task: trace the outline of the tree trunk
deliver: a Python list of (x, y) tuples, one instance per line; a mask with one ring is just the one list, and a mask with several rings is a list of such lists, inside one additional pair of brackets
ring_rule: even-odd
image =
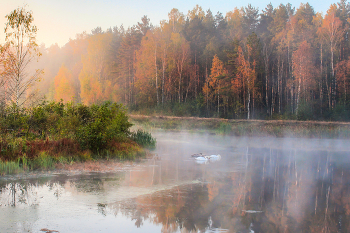
[(218, 101), (217, 99), (218, 104), (217, 102), (218, 108), (218, 117), (220, 117), (219, 110), (219, 106), (221, 105), (219, 105), (220, 91), (220, 82), (218, 85)]
[(178, 102), (181, 103), (181, 88), (182, 74), (181, 73), (183, 72), (180, 72), (179, 77), (179, 81), (178, 96)]
[(335, 82), (334, 65), (334, 52), (333, 43), (331, 40), (331, 69), (332, 75), (331, 79), (332, 83), (331, 88), (331, 95), (332, 99), (331, 100), (331, 105), (333, 109), (335, 105), (335, 94), (336, 96), (335, 89), (336, 85)]
[(248, 101), (247, 108), (248, 112), (247, 117), (248, 121), (250, 118), (250, 108), (251, 94), (249, 88), (248, 89)]
[(267, 45), (265, 45), (265, 57), (264, 61), (265, 65), (265, 103), (266, 101), (267, 114), (269, 114), (269, 109), (268, 92), (268, 73), (269, 71), (268, 66), (269, 58), (267, 52)]
[(162, 105), (164, 105), (164, 93), (165, 77), (165, 61), (166, 51), (165, 48), (163, 52), (162, 67)]
[(299, 78), (298, 86), (297, 97), (297, 104), (295, 113), (297, 116), (298, 112), (299, 102), (300, 97), (301, 85), (301, 78)]
[(156, 80), (156, 89), (157, 103), (157, 107), (159, 104), (159, 100), (158, 85), (158, 77), (157, 62), (157, 45), (155, 48), (155, 64)]

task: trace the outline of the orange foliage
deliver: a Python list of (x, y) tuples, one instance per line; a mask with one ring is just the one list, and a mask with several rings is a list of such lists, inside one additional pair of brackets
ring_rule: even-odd
[(220, 88), (223, 88), (226, 84), (223, 79), (227, 73), (227, 71), (224, 67), (224, 66), (223, 62), (219, 59), (217, 55), (215, 55), (213, 59), (211, 71), (211, 73), (208, 80), (208, 85), (203, 86), (203, 91), (205, 95), (209, 97), (209, 99), (214, 100), (215, 96), (215, 92), (216, 93), (220, 92)]
[(136, 77), (135, 85), (138, 90), (138, 103), (145, 103), (154, 102), (156, 94), (156, 80), (159, 87), (159, 80), (156, 67), (157, 61), (156, 62), (157, 56), (160, 57), (160, 52), (156, 50), (158, 50), (157, 40), (156, 36), (153, 32), (149, 30), (146, 35), (142, 40), (140, 49), (136, 52), (136, 61), (135, 68), (136, 66), (135, 79)]
[(338, 91), (340, 95), (344, 95), (346, 99), (346, 95), (348, 94), (349, 85), (350, 67), (350, 60), (343, 60), (338, 63), (335, 68), (336, 74), (336, 79), (337, 83)]
[(114, 99), (118, 99), (115, 92), (110, 88), (114, 86), (110, 80), (110, 72), (107, 60), (107, 54), (112, 38), (111, 33), (105, 33), (101, 34), (98, 34), (88, 38), (88, 45), (87, 49), (88, 53), (82, 57), (82, 63), (83, 67), (79, 75), (80, 87), (80, 96), (83, 103), (89, 105), (108, 100)]
[(250, 63), (249, 58), (251, 51), (251, 47), (247, 44), (248, 59), (245, 58), (242, 48), (239, 45), (238, 50), (238, 56), (236, 60), (237, 67), (237, 71), (236, 76), (232, 81), (231, 79), (232, 86), (231, 88), (234, 93), (237, 94), (242, 91), (245, 93), (247, 92), (248, 94), (252, 93), (254, 97), (254, 93), (258, 90), (255, 86), (257, 75), (255, 69), (255, 61), (251, 62)]
[(301, 90), (303, 90), (303, 95), (306, 99), (308, 97), (307, 92), (313, 89), (314, 88), (316, 83), (314, 78), (316, 74), (315, 71), (315, 67), (313, 63), (311, 47), (309, 43), (307, 41), (303, 41), (298, 48), (293, 54), (292, 58), (293, 68), (293, 74), (295, 78), (296, 84), (298, 87), (298, 97), (300, 93), (301, 95)]
[(341, 20), (337, 17), (336, 16), (336, 8), (337, 8), (335, 4), (333, 4), (327, 12), (327, 13), (324, 18), (322, 25), (321, 29), (320, 27), (321, 32), (325, 38), (326, 39), (328, 40), (331, 45), (331, 49), (333, 52), (333, 50), (342, 38), (345, 31), (346, 30), (342, 27), (342, 23)]
[(55, 93), (54, 97), (55, 101), (60, 101), (62, 98), (63, 102), (67, 102), (72, 101), (75, 96), (75, 91), (73, 83), (73, 78), (72, 74), (67, 68), (65, 65), (62, 65), (54, 79)]
[(84, 104), (89, 105), (97, 103), (98, 101), (102, 99), (102, 89), (101, 85), (96, 76), (83, 70), (82, 70), (80, 74), (79, 73), (79, 78), (81, 86), (81, 91), (80, 95), (81, 99)]

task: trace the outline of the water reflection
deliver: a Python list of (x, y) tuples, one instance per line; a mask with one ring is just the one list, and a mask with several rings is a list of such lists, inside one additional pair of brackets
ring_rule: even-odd
[[(98, 231), (107, 232), (121, 230), (125, 232), (287, 232), (350, 232), (349, 218), (350, 214), (350, 195), (349, 190), (350, 156), (345, 147), (332, 147), (324, 140), (324, 147), (319, 150), (313, 149), (315, 141), (309, 139), (310, 147), (304, 139), (303, 147), (280, 147), (280, 143), (262, 145), (256, 142), (242, 143), (229, 139), (211, 135), (187, 135), (170, 133), (159, 137), (157, 151), (160, 159), (152, 159), (144, 161), (128, 171), (117, 173), (95, 173), (75, 175), (59, 174), (33, 178), (0, 178), (0, 231), (38, 231), (43, 228), (54, 229), (63, 232), (71, 231), (78, 232)], [(208, 154), (222, 154), (222, 160), (198, 165), (189, 155), (201, 152)]]

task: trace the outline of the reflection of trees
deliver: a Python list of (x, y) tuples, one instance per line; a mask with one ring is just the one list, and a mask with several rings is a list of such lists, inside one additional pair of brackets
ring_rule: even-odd
[(33, 206), (39, 204), (37, 192), (37, 188), (44, 185), (48, 187), (58, 199), (63, 192), (63, 188), (61, 183), (53, 180), (49, 181), (47, 177), (46, 178), (42, 178), (30, 180), (20, 180), (12, 182), (8, 182), (0, 183), (0, 206), (2, 205), (6, 206), (9, 205), (15, 207), (19, 205), (24, 205)]
[[(191, 170), (186, 175), (182, 170), (184, 165), (180, 161), (173, 161), (151, 162), (156, 166), (144, 167), (139, 171), (127, 172), (125, 180), (126, 193), (129, 190), (148, 190), (148, 193), (131, 193), (127, 198), (117, 202), (97, 205), (98, 212), (105, 216), (112, 212), (116, 215), (120, 213), (126, 216), (133, 221), (137, 227), (141, 227), (147, 221), (162, 225), (162, 232), (195, 232), (218, 228), (227, 229), (231, 232), (249, 232), (251, 228), (256, 232), (350, 232), (350, 163), (346, 162), (350, 156), (344, 153), (333, 153), (325, 151), (308, 152), (295, 150), (282, 151), (267, 148), (261, 149), (243, 148), (235, 163), (240, 164), (240, 169), (234, 169), (230, 172), (210, 169), (210, 166), (202, 166), (197, 170)], [(0, 200), (2, 204), (17, 206), (21, 204), (30, 205), (37, 204), (36, 188), (40, 185), (46, 185), (58, 199), (65, 188), (71, 187), (80, 192), (96, 192), (121, 191), (123, 187), (113, 190), (111, 186), (120, 184), (120, 178), (114, 174), (110, 176), (106, 174), (100, 175), (96, 174), (92, 176), (76, 176), (72, 177), (62, 176), (16, 182), (0, 183)], [(207, 182), (197, 183), (183, 182), (201, 178)], [(255, 214), (254, 211), (263, 211)], [(141, 187), (145, 189), (136, 189)]]
[(9, 182), (11, 183), (4, 184), (0, 189), (0, 206), (2, 205), (7, 206), (7, 205), (15, 207), (15, 206), (23, 204), (26, 205), (32, 206), (37, 204), (37, 196), (35, 190), (35, 185), (31, 183), (30, 183)]
[(50, 190), (58, 200), (64, 191), (65, 184), (68, 182), (72, 188), (73, 187), (79, 191), (86, 193), (87, 192), (95, 192), (99, 191), (104, 190), (107, 183), (112, 186), (115, 183), (119, 183), (120, 178), (113, 173), (110, 178), (107, 174), (93, 175), (79, 175), (72, 177), (65, 175), (49, 176), (45, 177), (41, 177), (25, 180), (17, 180), (12, 182), (0, 181), (0, 204), (5, 206), (9, 205), (14, 206), (21, 204), (29, 205), (29, 206), (38, 204), (37, 199), (37, 191), (38, 187), (45, 186)]
[(146, 195), (126, 201), (118, 202), (107, 206), (115, 215), (119, 212), (135, 221), (135, 225), (139, 227), (141, 226), (143, 221), (147, 219), (156, 224), (162, 224), (162, 232), (175, 232), (181, 229), (185, 229), (188, 231), (205, 230), (208, 226), (208, 221), (210, 214), (209, 210), (212, 209), (207, 205), (209, 204), (208, 200), (207, 189), (205, 185), (186, 185), (168, 190), (159, 191), (151, 195)]
[[(348, 220), (349, 213), (345, 212), (346, 200), (349, 195), (348, 183), (345, 179), (344, 170), (349, 174), (348, 167), (336, 165), (336, 157), (325, 151), (321, 152), (285, 151), (265, 149), (266, 150), (256, 150), (251, 150), (253, 158), (249, 160), (249, 173), (250, 179), (245, 180), (247, 183), (244, 191), (249, 198), (245, 199), (243, 205), (250, 209), (263, 211), (260, 217), (253, 220), (256, 232), (337, 232), (341, 227), (344, 231), (348, 224)], [(244, 219), (247, 214), (242, 216), (242, 223), (244, 223)], [(259, 203), (263, 204), (259, 208)], [(236, 211), (237, 207), (232, 209)]]
[[(349, 165), (336, 161), (340, 157), (325, 151), (308, 152), (293, 150), (286, 151), (269, 149), (250, 149), (242, 151), (241, 161), (243, 169), (231, 173), (211, 174), (209, 169), (204, 174), (208, 183), (202, 184), (183, 185), (144, 196), (140, 196), (127, 202), (119, 202), (108, 206), (115, 214), (119, 212), (135, 220), (135, 225), (140, 226), (144, 220), (148, 219), (155, 224), (162, 224), (164, 232), (173, 232), (177, 231), (188, 232), (204, 231), (210, 228), (220, 228), (235, 232), (247, 232), (251, 229), (258, 232), (349, 232), (350, 208), (349, 182), (348, 178), (350, 174)], [(263, 211), (255, 214), (254, 211)]]

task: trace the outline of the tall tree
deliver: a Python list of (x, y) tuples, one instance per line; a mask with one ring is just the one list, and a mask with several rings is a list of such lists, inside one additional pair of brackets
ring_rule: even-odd
[[(219, 117), (220, 115), (220, 94), (223, 95), (222, 90), (228, 88), (227, 83), (226, 84), (225, 79), (227, 75), (227, 71), (224, 66), (224, 63), (219, 59), (217, 55), (215, 55), (212, 62), (211, 72), (209, 82), (209, 87), (205, 87), (204, 91), (210, 91), (209, 88), (210, 87), (213, 89), (217, 96), (217, 113)], [(227, 93), (228, 92), (224, 93), (227, 94)], [(212, 93), (211, 96), (213, 96)]]
[(120, 46), (118, 50), (118, 61), (119, 81), (122, 87), (123, 87), (122, 91), (124, 95), (123, 100), (124, 104), (135, 104), (136, 100), (134, 97), (135, 92), (134, 87), (135, 79), (134, 78), (135, 73), (135, 69), (134, 64), (135, 64), (136, 52), (139, 48), (142, 37), (142, 33), (135, 27), (130, 27), (123, 36)]
[(73, 76), (71, 72), (69, 71), (65, 65), (62, 65), (57, 75), (55, 76), (54, 81), (55, 89), (55, 93), (54, 97), (55, 101), (60, 101), (61, 99), (66, 103), (73, 100), (75, 98), (76, 94), (75, 95), (76, 92), (74, 86)]
[(171, 24), (172, 32), (177, 33), (179, 33), (181, 31), (185, 21), (185, 17), (184, 17), (183, 13), (179, 12), (179, 10), (175, 8), (174, 8), (169, 12), (171, 13), (168, 13), (169, 22), (170, 26)]
[[(135, 76), (135, 85), (138, 90), (137, 94), (139, 99), (138, 104), (146, 104), (151, 106), (155, 103), (159, 104), (158, 78), (158, 67), (159, 53), (158, 39), (153, 31), (148, 31), (146, 35), (142, 40), (140, 49), (136, 52), (136, 58), (135, 69), (136, 67)], [(154, 100), (156, 96), (156, 101)]]
[(251, 104), (252, 96), (255, 93), (256, 89), (255, 85), (256, 83), (256, 61), (250, 61), (250, 57), (252, 53), (252, 49), (248, 44), (247, 46), (246, 57), (243, 51), (241, 46), (238, 46), (238, 51), (236, 61), (237, 72), (236, 75), (238, 80), (242, 80), (243, 85), (242, 86), (244, 93), (243, 97), (244, 101), (244, 105), (246, 106), (247, 115), (247, 119), (250, 119), (251, 113)]
[(32, 85), (39, 80), (42, 70), (37, 70), (32, 74), (28, 75), (27, 73), (29, 65), (36, 59), (41, 56), (36, 41), (37, 28), (34, 24), (34, 18), (31, 11), (27, 11), (25, 7), (21, 7), (16, 9), (6, 16), (7, 22), (5, 28), (6, 39), (5, 37), (6, 47), (7, 47), (4, 61), (5, 70), (7, 70), (5, 78), (4, 93), (5, 102), (11, 101), (19, 107), (23, 106), (33, 95), (27, 93)]
[(88, 43), (87, 54), (84, 56), (82, 56), (82, 62), (83, 66), (79, 75), (80, 85), (80, 96), (83, 103), (88, 104), (93, 104), (98, 102), (107, 100), (108, 93), (105, 92), (106, 85), (104, 85), (107, 80), (110, 80), (111, 71), (107, 61), (109, 46), (112, 40), (112, 33), (99, 33), (88, 37)]
[(332, 95), (331, 98), (331, 102), (333, 108), (335, 104), (336, 88), (335, 74), (334, 59), (334, 54), (336, 49), (340, 43), (340, 42), (343, 38), (343, 35), (345, 31), (343, 27), (342, 28), (342, 23), (341, 21), (336, 15), (337, 6), (334, 3), (329, 9), (326, 14), (324, 18), (321, 30), (325, 39), (329, 44), (331, 57), (330, 56), (331, 72), (331, 84), (332, 82), (331, 91)]
[(338, 90), (338, 94), (339, 94), (341, 100), (345, 103), (347, 102), (349, 93), (350, 75), (350, 60), (343, 60), (338, 63), (335, 68), (336, 74), (336, 78)]
[(227, 39), (229, 41), (233, 41), (234, 39), (241, 40), (243, 37), (244, 32), (243, 25), (243, 15), (242, 11), (237, 8), (236, 8), (232, 11), (230, 11), (226, 13), (226, 18), (228, 22), (228, 30), (226, 33)]
[(297, 98), (296, 109), (295, 113), (298, 114), (298, 111), (301, 97), (305, 100), (310, 100), (309, 96), (311, 87), (315, 84), (315, 69), (312, 56), (312, 52), (310, 44), (305, 41), (300, 44), (297, 50), (293, 54), (293, 75), (294, 75), (297, 88)]
[(249, 6), (242, 8), (243, 16), (243, 24), (244, 32), (248, 34), (247, 35), (251, 34), (252, 32), (256, 32), (258, 26), (259, 20), (259, 9), (254, 7), (250, 4), (247, 5)]
[(188, 41), (182, 36), (178, 33), (172, 33), (171, 38), (172, 58), (177, 73), (178, 83), (178, 102), (180, 103), (182, 100), (182, 88), (183, 76), (186, 66), (188, 65), (190, 53), (190, 46)]

